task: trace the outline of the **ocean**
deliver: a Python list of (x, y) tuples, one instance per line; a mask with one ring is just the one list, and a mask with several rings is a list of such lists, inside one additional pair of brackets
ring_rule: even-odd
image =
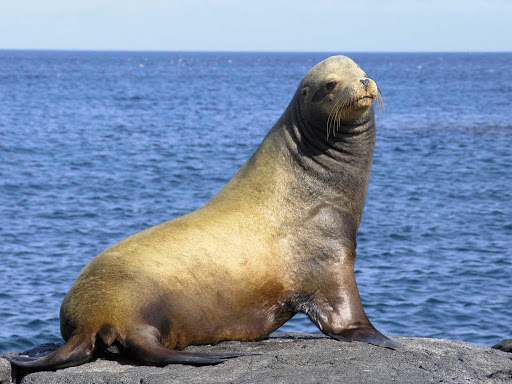
[[(226, 184), (251, 155), (284, 110), (303, 76), (318, 62), (333, 54), (348, 54), (376, 81), (383, 93), (385, 110), (377, 115), (377, 144), (367, 201), (358, 240), (356, 277), (367, 315), (380, 332), (396, 336), (438, 337), (490, 346), (512, 335), (512, 53), (232, 53), (0, 51), (0, 352), (24, 350), (43, 343), (60, 341), (58, 308), (82, 268), (96, 255), (129, 235), (200, 208)], [(298, 315), (278, 331), (320, 332), (304, 315)]]

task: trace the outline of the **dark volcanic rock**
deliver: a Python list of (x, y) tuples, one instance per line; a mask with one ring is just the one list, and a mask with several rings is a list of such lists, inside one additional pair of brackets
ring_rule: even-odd
[(503, 340), (491, 348), (499, 350), (506, 352), (508, 352), (512, 353), (512, 339), (505, 339), (507, 340)]
[[(185, 350), (216, 353), (241, 352), (255, 354), (228, 360), (220, 365), (199, 367), (180, 365), (171, 365), (162, 368), (131, 365), (127, 362), (99, 359), (91, 363), (54, 372), (41, 372), (29, 374), (23, 378), (23, 383), (120, 383), (300, 383), (374, 383), (378, 384), (395, 383), (512, 383), (512, 360), (510, 354), (486, 347), (474, 346), (466, 343), (437, 339), (415, 338), (393, 338), (404, 346), (405, 351), (395, 351), (357, 342), (343, 343), (320, 335), (298, 334), (278, 334), (259, 342), (225, 342), (215, 346), (190, 347)], [(6, 361), (1, 359), (0, 378)]]

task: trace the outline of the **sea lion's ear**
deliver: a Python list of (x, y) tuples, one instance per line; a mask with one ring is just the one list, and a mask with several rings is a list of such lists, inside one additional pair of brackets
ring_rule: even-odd
[(307, 96), (309, 92), (309, 86), (306, 86), (302, 88), (301, 95), (303, 96)]

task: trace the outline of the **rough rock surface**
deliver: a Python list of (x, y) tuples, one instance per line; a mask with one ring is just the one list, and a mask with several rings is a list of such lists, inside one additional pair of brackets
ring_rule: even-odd
[[(217, 353), (240, 352), (255, 354), (231, 359), (219, 365), (199, 367), (180, 365), (171, 365), (162, 368), (130, 365), (127, 361), (112, 361), (101, 359), (81, 366), (64, 369), (56, 372), (40, 372), (29, 374), (22, 379), (22, 384), (37, 383), (110, 383), (114, 384), (129, 383), (321, 383), (446, 383), (512, 383), (512, 354), (494, 349), (441, 339), (413, 338), (393, 338), (404, 346), (405, 351), (395, 351), (357, 342), (343, 343), (320, 335), (300, 334), (277, 334), (259, 342), (225, 342), (215, 346), (190, 347), (185, 350)], [(0, 383), (8, 382), (11, 372), (6, 360), (0, 358)]]
[(503, 340), (497, 344), (492, 347), (492, 348), (500, 350), (506, 352), (508, 352), (512, 353), (512, 339), (505, 339), (507, 340)]
[(0, 359), (0, 383), (3, 384), (10, 383), (11, 375), (11, 369), (10, 364), (7, 360), (3, 359)]

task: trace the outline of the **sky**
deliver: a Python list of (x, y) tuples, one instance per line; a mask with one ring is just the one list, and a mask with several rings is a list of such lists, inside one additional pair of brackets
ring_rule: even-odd
[(85, 0), (0, 0), (0, 49), (124, 50), (173, 51), (512, 51), (512, 0), (268, 0)]

